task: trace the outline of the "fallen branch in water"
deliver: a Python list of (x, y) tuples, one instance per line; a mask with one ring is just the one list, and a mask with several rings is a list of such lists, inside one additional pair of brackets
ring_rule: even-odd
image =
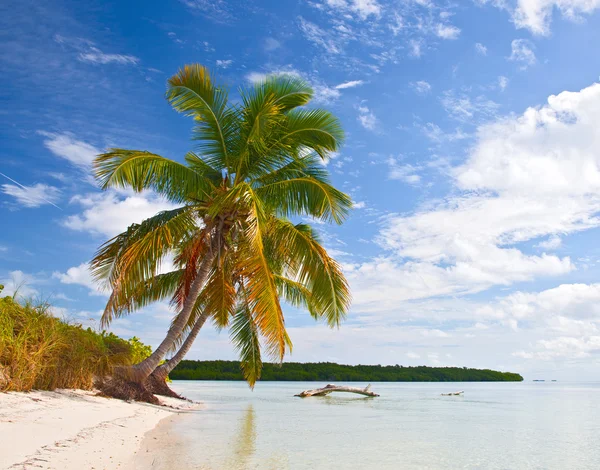
[(443, 396), (458, 396), (464, 394), (464, 391), (458, 391), (456, 392), (446, 393), (440, 394)]
[(370, 384), (366, 387), (364, 389), (356, 387), (342, 386), (338, 386), (333, 384), (329, 384), (322, 388), (310, 390), (306, 390), (294, 396), (305, 398), (303, 397), (318, 396), (325, 396), (333, 392), (343, 392), (354, 393), (366, 396), (373, 397), (378, 397), (379, 395), (369, 390), (370, 388)]

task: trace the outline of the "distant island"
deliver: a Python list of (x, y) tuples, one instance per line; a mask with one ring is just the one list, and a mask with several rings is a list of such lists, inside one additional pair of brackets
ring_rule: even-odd
[[(523, 377), (516, 373), (493, 371), (495, 370), (451, 367), (431, 367), (423, 366), (409, 367), (398, 365), (391, 366), (371, 365), (359, 365), (353, 366), (327, 362), (319, 363), (301, 363), (287, 362), (280, 365), (265, 362), (260, 381), (327, 381), (350, 382), (354, 381), (367, 382), (478, 382), (523, 381)], [(171, 380), (244, 380), (239, 361), (203, 361), (183, 360), (170, 374)]]

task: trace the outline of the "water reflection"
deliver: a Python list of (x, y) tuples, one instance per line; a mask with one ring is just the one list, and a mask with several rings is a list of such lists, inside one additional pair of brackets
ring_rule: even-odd
[(249, 403), (242, 417), (234, 446), (233, 460), (229, 468), (239, 469), (241, 470), (249, 468), (249, 465), (256, 450), (256, 420), (254, 408), (252, 404)]

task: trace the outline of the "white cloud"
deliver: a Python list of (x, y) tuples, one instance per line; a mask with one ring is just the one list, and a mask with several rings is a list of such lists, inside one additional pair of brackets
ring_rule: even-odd
[(345, 82), (335, 86), (336, 89), (344, 89), (351, 88), (363, 85), (364, 84), (363, 80), (355, 80), (351, 81)]
[[(483, 306), (478, 309), (479, 315), (501, 319), (511, 318), (519, 321), (523, 321), (535, 319), (549, 321), (554, 317), (569, 318), (580, 320), (592, 320), (600, 323), (600, 284), (563, 284), (557, 287), (535, 293), (521, 292), (516, 292), (505, 297), (492, 304)], [(558, 329), (564, 333), (564, 329)]]
[(278, 68), (272, 68), (266, 72), (258, 72), (254, 71), (247, 74), (245, 78), (248, 81), (255, 84), (263, 81), (270, 76), (285, 76), (302, 79), (310, 84), (313, 90), (313, 103), (330, 104), (341, 97), (340, 89), (348, 88), (362, 83), (362, 81), (350, 82), (343, 84), (348, 86), (341, 86), (331, 87), (325, 84), (317, 77), (313, 76), (309, 76), (289, 66)]
[(145, 219), (152, 216), (161, 211), (176, 208), (172, 204), (150, 193), (137, 194), (129, 193), (123, 197), (123, 192), (109, 191), (102, 193), (94, 193), (72, 198), (71, 203), (82, 206), (85, 210), (80, 214), (70, 216), (64, 221), (64, 225), (71, 229), (112, 237), (123, 231), (133, 223), (139, 223)]
[(357, 14), (360, 19), (365, 20), (370, 16), (379, 17), (382, 9), (381, 5), (375, 0), (325, 0), (325, 4), (334, 10), (342, 12), (352, 12)]
[(126, 65), (130, 64), (134, 65), (140, 62), (139, 58), (130, 55), (116, 54), (108, 54), (95, 47), (91, 47), (86, 52), (82, 52), (78, 55), (78, 59), (84, 62), (88, 62), (96, 64), (105, 64), (114, 63)]
[(362, 209), (366, 207), (366, 203), (364, 201), (360, 201), (358, 202), (354, 202), (353, 204), (353, 208), (356, 209)]
[(547, 250), (554, 250), (560, 247), (562, 243), (562, 239), (560, 237), (556, 236), (551, 236), (551, 237), (537, 244), (536, 246), (542, 249)]
[(436, 35), (443, 39), (452, 40), (457, 39), (460, 34), (461, 30), (453, 25), (443, 24), (438, 24), (436, 28)]
[(423, 134), (431, 140), (438, 143), (445, 142), (451, 142), (466, 139), (470, 137), (469, 134), (464, 133), (461, 129), (458, 128), (451, 132), (446, 132), (442, 130), (439, 126), (434, 123), (429, 122), (424, 125), (417, 125)]
[(535, 34), (546, 35), (550, 33), (550, 25), (554, 9), (560, 11), (563, 16), (570, 19), (575, 20), (582, 14), (590, 14), (600, 7), (600, 0), (517, 0), (517, 5), (513, 12), (513, 19), (517, 27), (522, 28), (527, 28)]
[(509, 79), (507, 77), (503, 76), (499, 76), (498, 79), (498, 85), (501, 91), (504, 91), (507, 87), (509, 83)]
[(53, 154), (66, 160), (75, 165), (84, 169), (89, 169), (94, 159), (102, 152), (97, 148), (85, 142), (78, 140), (70, 134), (59, 134), (43, 132), (38, 133), (46, 137), (44, 144)]
[(314, 102), (317, 103), (329, 104), (337, 100), (341, 95), (338, 89), (330, 87), (326, 85), (322, 84), (313, 84), (313, 89), (314, 93), (313, 98)]
[(467, 121), (472, 123), (475, 118), (489, 118), (495, 116), (499, 107), (498, 104), (482, 95), (472, 98), (464, 93), (457, 95), (452, 89), (443, 93), (441, 99), (441, 103), (450, 117), (460, 121)]
[(389, 171), (388, 176), (390, 179), (399, 180), (403, 181), (409, 184), (416, 184), (421, 181), (421, 177), (417, 173), (418, 169), (412, 165), (408, 164), (401, 165), (396, 158), (391, 157), (388, 160)]
[(73, 284), (85, 286), (90, 290), (90, 294), (103, 296), (108, 294), (101, 289), (99, 284), (94, 281), (91, 274), (88, 263), (83, 263), (78, 266), (69, 268), (66, 273), (54, 272), (52, 276), (56, 279), (60, 280), (61, 283), (66, 284)]
[(376, 128), (379, 122), (375, 114), (366, 106), (362, 105), (358, 107), (359, 115), (358, 120), (363, 127), (368, 130), (374, 131)]
[(341, 50), (340, 46), (335, 41), (328, 32), (322, 29), (315, 24), (308, 21), (301, 17), (299, 17), (299, 26), (306, 39), (318, 46), (322, 47), (327, 52), (333, 54), (340, 54)]
[(18, 204), (28, 208), (36, 208), (48, 204), (58, 207), (55, 203), (60, 199), (60, 191), (58, 188), (44, 184), (39, 183), (32, 186), (9, 184), (4, 184), (1, 186), (2, 192), (15, 198)]
[(216, 65), (217, 67), (226, 69), (227, 68), (233, 63), (233, 60), (216, 60)]
[(550, 360), (558, 358), (579, 359), (585, 358), (600, 352), (600, 335), (594, 336), (576, 338), (574, 337), (561, 337), (550, 340), (540, 340), (536, 342), (536, 351), (518, 351), (514, 353), (515, 356), (527, 359)]
[(245, 79), (252, 83), (258, 83), (263, 81), (269, 76), (288, 76), (294, 78), (304, 78), (302, 74), (298, 71), (292, 68), (288, 67), (286, 68), (275, 68), (271, 69), (267, 72), (251, 72), (246, 75)]
[(487, 47), (484, 45), (480, 43), (476, 43), (475, 46), (476, 52), (483, 56), (487, 55)]
[(430, 92), (432, 88), (430, 84), (426, 81), (422, 80), (414, 82), (411, 82), (410, 85), (417, 93), (422, 94), (426, 94)]
[(525, 69), (530, 66), (536, 63), (536, 57), (534, 51), (534, 45), (529, 40), (523, 39), (516, 39), (511, 42), (511, 54), (508, 60), (512, 61), (517, 62), (521, 64), (521, 69)]
[(31, 285), (36, 283), (36, 279), (31, 275), (25, 273), (19, 270), (8, 272), (8, 277), (0, 280), (0, 284), (4, 285), (4, 289), (0, 292), (0, 296), (15, 296), (19, 298), (30, 298), (38, 295), (38, 291)]
[[(548, 98), (547, 106), (527, 109), (521, 116), (509, 116), (479, 127), (467, 161), (449, 171), (455, 187), (451, 196), (440, 202), (434, 202), (411, 215), (388, 215), (376, 241), (385, 249), (385, 254), (366, 263), (345, 266), (352, 284), (356, 308), (382, 311), (407, 300), (481, 291), (495, 285), (505, 285), (549, 276), (564, 275), (575, 268), (570, 258), (543, 253), (539, 255), (528, 253), (519, 245), (524, 242), (572, 233), (600, 226), (600, 163), (600, 136), (597, 131), (600, 124), (600, 84), (595, 84), (578, 92), (565, 92)], [(400, 166), (402, 176), (413, 174), (404, 166)]]
[(280, 41), (270, 37), (269, 37), (265, 39), (264, 43), (264, 47), (266, 51), (272, 51), (277, 49), (281, 47), (281, 45)]
[(422, 44), (423, 44), (421, 40), (413, 39), (412, 38), (409, 42), (409, 55), (417, 58), (422, 56)]

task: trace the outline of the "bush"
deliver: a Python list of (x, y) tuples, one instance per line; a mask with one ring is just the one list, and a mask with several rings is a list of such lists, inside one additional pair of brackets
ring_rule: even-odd
[(58, 388), (74, 388), (89, 389), (93, 387), (95, 378), (110, 375), (114, 366), (134, 364), (148, 356), (152, 350), (134, 337), (127, 341), (111, 333), (96, 332), (90, 328), (84, 328), (80, 325), (68, 323), (51, 315), (47, 304), (37, 305), (27, 304), (21, 305), (9, 297), (0, 298), (0, 391), (26, 391), (34, 389), (51, 390)]

